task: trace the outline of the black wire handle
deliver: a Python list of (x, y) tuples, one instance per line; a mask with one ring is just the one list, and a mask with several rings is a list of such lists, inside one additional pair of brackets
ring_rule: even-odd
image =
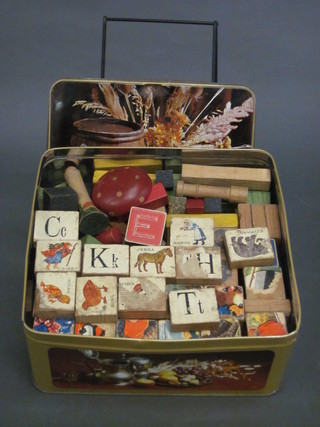
[(188, 25), (211, 26), (213, 30), (212, 37), (212, 82), (215, 83), (217, 82), (217, 68), (218, 46), (218, 21), (204, 21), (182, 20), (173, 20), (151, 19), (120, 18), (112, 18), (104, 16), (103, 19), (102, 45), (101, 62), (101, 78), (105, 78), (106, 60), (107, 31), (107, 21), (118, 22), (125, 22), (144, 23), (167, 24), (172, 24), (177, 25), (181, 24)]

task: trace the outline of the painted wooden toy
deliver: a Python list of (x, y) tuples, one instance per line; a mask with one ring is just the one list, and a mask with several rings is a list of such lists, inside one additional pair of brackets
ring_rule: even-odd
[(170, 246), (130, 246), (130, 275), (133, 277), (175, 277), (175, 256), (174, 247)]
[(188, 197), (186, 201), (186, 213), (189, 214), (203, 214), (204, 212), (204, 199), (200, 198), (190, 198)]
[(61, 241), (43, 240), (39, 240), (36, 247), (35, 272), (48, 271), (50, 270), (58, 272), (67, 271), (71, 271), (80, 272), (81, 265), (81, 241), (77, 240), (73, 241)]
[(139, 167), (128, 166), (126, 167), (116, 167), (105, 174), (94, 186), (92, 194), (92, 199), (96, 206), (104, 212), (113, 217), (122, 216), (128, 214), (132, 206), (140, 206), (146, 201), (151, 191), (152, 183), (147, 173)]
[(207, 246), (209, 247), (214, 246), (214, 222), (213, 218), (192, 217), (188, 216), (189, 217), (173, 217), (171, 221), (170, 234), (170, 244), (173, 246)]
[(166, 222), (166, 214), (165, 212), (150, 210), (152, 209), (146, 209), (139, 207), (131, 207), (130, 213), (126, 230), (125, 240), (128, 242), (133, 243), (144, 245), (161, 245)]
[(142, 208), (151, 209), (157, 209), (167, 205), (168, 203), (168, 195), (164, 186), (162, 183), (163, 182), (159, 182), (152, 185), (151, 191), (145, 202), (141, 205)]
[(129, 275), (129, 247), (126, 245), (101, 245), (89, 244), (84, 246), (83, 264), (82, 271), (83, 275), (99, 275), (118, 276), (120, 275), (125, 276)]
[(34, 241), (43, 240), (77, 240), (79, 237), (79, 212), (67, 211), (49, 211), (39, 210), (35, 212), (34, 233)]

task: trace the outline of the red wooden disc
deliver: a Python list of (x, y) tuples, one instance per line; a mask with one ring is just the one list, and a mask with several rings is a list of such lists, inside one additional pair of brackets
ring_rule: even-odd
[(144, 203), (151, 191), (152, 185), (152, 181), (146, 172), (142, 168), (131, 166), (127, 166), (125, 167), (117, 167), (109, 171), (104, 175), (100, 179), (94, 186), (92, 194), (92, 200), (97, 208), (111, 216), (119, 216), (128, 214), (132, 206), (139, 206)]

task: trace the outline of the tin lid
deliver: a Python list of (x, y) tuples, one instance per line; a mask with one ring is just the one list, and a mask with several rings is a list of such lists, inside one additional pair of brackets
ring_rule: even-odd
[(136, 82), (101, 80), (60, 80), (53, 85), (50, 94), (50, 104), (48, 148), (86, 145), (91, 146), (132, 147), (185, 148), (253, 148), (254, 132), (255, 99), (253, 94), (247, 87), (226, 85), (158, 82)]

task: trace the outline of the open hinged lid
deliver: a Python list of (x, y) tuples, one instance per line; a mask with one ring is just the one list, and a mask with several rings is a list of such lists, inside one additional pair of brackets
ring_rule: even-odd
[(86, 145), (90, 146), (133, 147), (182, 148), (249, 148), (253, 147), (255, 102), (253, 93), (247, 87), (226, 85), (156, 82), (133, 82), (102, 80), (60, 80), (53, 85), (50, 95), (49, 133), (48, 148)]

